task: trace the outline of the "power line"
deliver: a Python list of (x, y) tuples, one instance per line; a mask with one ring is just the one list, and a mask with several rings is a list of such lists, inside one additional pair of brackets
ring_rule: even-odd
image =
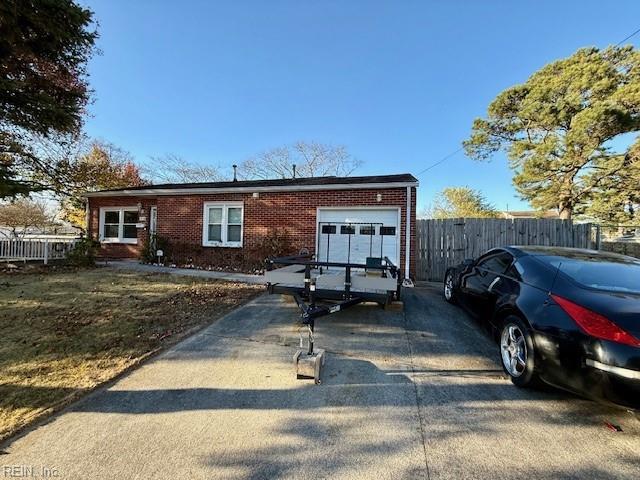
[(626, 37), (615, 45), (616, 46), (620, 46), (620, 45), (636, 35), (636, 34), (640, 33), (640, 28), (639, 28), (631, 34)]
[[(418, 176), (437, 166), (441, 164), (464, 149), (464, 147), (460, 147), (455, 151), (447, 155), (438, 161), (429, 166), (423, 170), (417, 173), (416, 176)], [(639, 28), (617, 43), (615, 46), (619, 46), (623, 43), (632, 38), (640, 32), (640, 28)]]
[(441, 159), (429, 166), (423, 170), (416, 174), (418, 176), (435, 167), (442, 163), (456, 154), (463, 150), (462, 146), (455, 151), (447, 155)]

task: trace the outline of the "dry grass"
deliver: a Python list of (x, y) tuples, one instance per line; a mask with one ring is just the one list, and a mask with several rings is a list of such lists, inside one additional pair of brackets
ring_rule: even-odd
[(100, 384), (111, 379), (150, 354), (176, 341), (198, 327), (208, 324), (262, 291), (259, 287), (239, 284), (166, 275), (111, 271), (107, 269), (82, 270), (27, 274), (0, 274), (0, 440), (11, 435), (31, 422), (52, 412)]

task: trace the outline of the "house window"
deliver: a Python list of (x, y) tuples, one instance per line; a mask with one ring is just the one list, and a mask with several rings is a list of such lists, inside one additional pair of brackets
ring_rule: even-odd
[(119, 239), (119, 222), (120, 211), (106, 211), (104, 214), (104, 219), (102, 231), (102, 239)]
[(380, 229), (380, 235), (391, 236), (397, 235), (396, 234), (396, 227), (390, 226), (381, 226)]
[(359, 231), (360, 233), (360, 235), (374, 235), (375, 233), (375, 227), (371, 225), (369, 226), (361, 226)]
[(336, 226), (334, 225), (324, 225), (323, 224), (321, 233), (324, 234), (335, 234), (336, 232)]
[(109, 207), (100, 209), (100, 241), (106, 243), (122, 243), (137, 244), (137, 239), (138, 210), (137, 207)]
[(242, 238), (242, 207), (229, 207), (227, 210), (227, 242), (241, 242)]
[(122, 214), (123, 216), (123, 239), (137, 239), (137, 228), (136, 224), (138, 223), (138, 213), (137, 208), (135, 211), (127, 210), (123, 210)]
[(223, 207), (209, 207), (208, 232), (208, 236), (206, 240), (209, 242), (222, 242), (223, 209)]
[(204, 204), (203, 225), (203, 246), (211, 246), (242, 247), (243, 227), (243, 203), (229, 203), (207, 202)]
[(342, 227), (341, 225), (340, 233), (343, 234), (351, 235), (355, 234), (355, 226), (351, 225), (343, 225)]

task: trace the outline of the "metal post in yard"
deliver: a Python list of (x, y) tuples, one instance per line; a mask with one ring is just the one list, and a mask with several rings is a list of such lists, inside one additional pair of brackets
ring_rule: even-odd
[(44, 265), (47, 265), (48, 263), (48, 239), (45, 239), (44, 244)]

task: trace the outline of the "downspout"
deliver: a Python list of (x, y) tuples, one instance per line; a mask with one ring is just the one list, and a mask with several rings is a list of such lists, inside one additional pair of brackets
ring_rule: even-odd
[(90, 238), (90, 214), (89, 201), (89, 197), (85, 198), (86, 202), (85, 203), (85, 238)]
[(405, 262), (403, 286), (408, 287), (413, 287), (413, 283), (409, 277), (410, 273), (411, 240), (411, 211), (412, 195), (411, 186), (407, 186), (407, 191), (406, 218), (405, 223)]

